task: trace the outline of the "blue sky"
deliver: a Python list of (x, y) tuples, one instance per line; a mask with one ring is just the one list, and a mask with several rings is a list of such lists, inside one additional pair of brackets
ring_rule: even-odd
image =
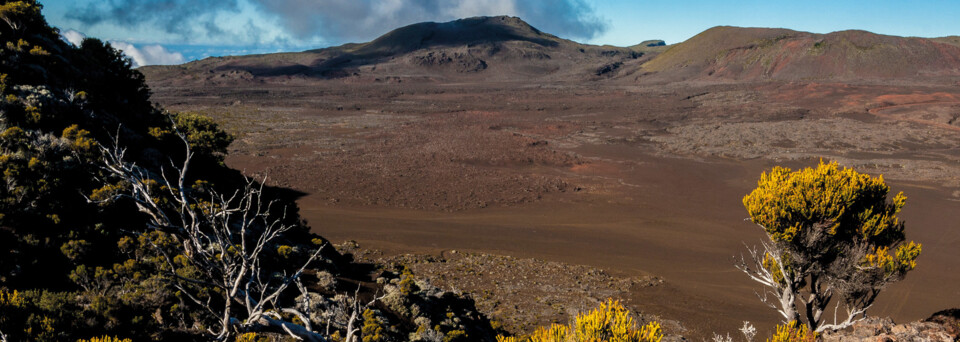
[(210, 56), (306, 50), (350, 42), (368, 41), (396, 27), (423, 21), (446, 21), (468, 16), (505, 14), (519, 16), (541, 30), (581, 42), (625, 46), (651, 39), (664, 39), (669, 44), (680, 42), (708, 28), (719, 25), (758, 27), (778, 27), (821, 33), (850, 29), (860, 29), (890, 35), (930, 37), (960, 35), (960, 0), (917, 1), (897, 0), (851, 1), (794, 1), (616, 0), (41, 0), (48, 22), (75, 37), (90, 36), (113, 42), (140, 65), (177, 63)]

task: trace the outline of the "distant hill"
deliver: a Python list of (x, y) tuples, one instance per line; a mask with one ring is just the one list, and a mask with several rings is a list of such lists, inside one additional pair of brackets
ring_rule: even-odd
[(333, 51), (337, 50), (363, 57), (390, 56), (407, 53), (422, 49), (445, 48), (453, 48), (465, 45), (491, 44), (506, 42), (527, 42), (537, 46), (546, 47), (557, 47), (561, 45), (577, 44), (542, 32), (518, 18), (502, 16), (500, 17), (476, 17), (441, 23), (429, 22), (419, 23), (399, 28), (387, 33), (368, 43), (347, 45), (336, 48), (315, 50), (311, 52)]
[(467, 18), (444, 23), (426, 22), (398, 28), (370, 42), (300, 52), (216, 58), (210, 58), (177, 66), (155, 66), (139, 68), (153, 83), (206, 82), (221, 83), (281, 80), (295, 78), (394, 77), (456, 78), (466, 75), (473, 78), (501, 80), (560, 77), (578, 79), (613, 75), (625, 70), (622, 66), (632, 63), (637, 65), (663, 48), (661, 43), (649, 42), (650, 46), (630, 48), (581, 44), (542, 32), (516, 17), (497, 16)]
[(679, 44), (667, 45), (661, 40), (649, 40), (630, 47), (601, 46), (582, 44), (542, 32), (516, 17), (472, 17), (443, 23), (427, 22), (401, 27), (366, 43), (355, 43), (304, 52), (209, 58), (177, 66), (153, 66), (140, 68), (152, 85), (159, 86), (198, 84), (239, 84), (247, 82), (287, 82), (312, 79), (353, 78), (363, 81), (430, 79), (483, 81), (521, 80), (545, 80), (578, 81), (614, 78), (662, 81), (700, 80), (743, 81), (772, 80), (849, 81), (854, 80), (925, 79), (960, 76), (960, 36), (936, 38), (896, 37), (855, 30), (819, 34), (772, 28), (713, 27)]
[(960, 75), (960, 37), (948, 37), (931, 39), (882, 35), (856, 30), (819, 34), (782, 29), (748, 28), (723, 26), (712, 28), (668, 49), (642, 66), (645, 73), (660, 73), (659, 77), (671, 80), (713, 78), (741, 80), (775, 79), (786, 80), (826, 80), (877, 79), (951, 76)]
[(949, 36), (945, 37), (933, 38), (931, 40), (941, 43), (949, 44), (957, 46), (960, 46), (960, 36)]

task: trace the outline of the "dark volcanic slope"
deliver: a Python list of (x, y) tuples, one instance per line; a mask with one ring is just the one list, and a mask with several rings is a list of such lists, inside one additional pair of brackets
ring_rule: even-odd
[(512, 17), (475, 17), (442, 23), (428, 22), (414, 24), (396, 29), (368, 43), (352, 46), (347, 50), (356, 56), (370, 57), (381, 56), (389, 56), (412, 52), (421, 49), (458, 47), (464, 45), (490, 44), (514, 41), (521, 42), (526, 42), (543, 47), (556, 47), (562, 44), (577, 44), (542, 32), (531, 26), (518, 18)]
[(539, 31), (518, 18), (501, 16), (468, 18), (444, 23), (419, 23), (396, 29), (370, 42), (301, 52), (210, 58), (177, 66), (153, 66), (140, 69), (154, 85), (172, 86), (193, 84), (226, 85), (258, 82), (285, 83), (317, 79), (343, 78), (364, 81), (470, 80), (475, 81), (530, 80), (547, 81), (578, 81), (639, 74), (641, 79), (660, 81), (698, 80), (798, 80), (821, 81), (920, 80), (927, 82), (940, 79), (949, 82), (960, 74), (960, 37), (924, 38), (889, 36), (854, 30), (822, 34), (765, 28), (714, 27), (680, 44), (664, 47), (660, 41), (648, 41), (632, 47), (595, 46), (577, 43)]
[(668, 80), (715, 78), (743, 80), (773, 79), (788, 80), (857, 80), (951, 76), (960, 75), (960, 47), (955, 36), (932, 39), (889, 36), (854, 30), (820, 34), (780, 29), (725, 27), (711, 28), (684, 42), (676, 45), (642, 66), (643, 70)]
[(377, 78), (400, 77), (408, 79), (425, 78), (455, 78), (464, 75), (483, 80), (501, 80), (557, 77), (580, 79), (615, 75), (626, 69), (636, 70), (644, 55), (657, 51), (657, 47), (628, 48), (586, 45), (563, 39), (540, 31), (518, 18), (501, 16), (497, 17), (476, 17), (441, 23), (428, 22), (411, 25), (394, 30), (368, 43), (346, 45), (302, 52), (216, 58), (210, 58), (177, 66), (156, 66), (139, 69), (155, 84), (175, 84), (185, 82), (200, 82), (217, 84), (256, 81), (272, 81), (311, 78)]

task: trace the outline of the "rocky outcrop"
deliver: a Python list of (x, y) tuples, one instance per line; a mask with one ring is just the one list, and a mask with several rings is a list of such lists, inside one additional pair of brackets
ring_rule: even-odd
[(821, 339), (825, 342), (842, 342), (865, 341), (888, 342), (914, 341), (918, 342), (923, 341), (960, 341), (960, 309), (951, 309), (938, 312), (925, 320), (902, 324), (895, 324), (891, 319), (871, 317), (847, 329), (823, 334)]

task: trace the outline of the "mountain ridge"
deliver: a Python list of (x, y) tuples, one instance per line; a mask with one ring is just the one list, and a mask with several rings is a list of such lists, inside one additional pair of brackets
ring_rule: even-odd
[(288, 53), (209, 58), (176, 66), (154, 66), (139, 68), (147, 77), (160, 82), (199, 82), (220, 83), (318, 78), (366, 77), (376, 79), (391, 77), (456, 79), (467, 73), (473, 78), (481, 74), (483, 79), (498, 80), (552, 77), (557, 75), (570, 76), (581, 79), (613, 74), (623, 65), (655, 52), (659, 47), (619, 47), (582, 44), (545, 33), (516, 17), (498, 16), (466, 18), (443, 23), (429, 22), (413, 24), (393, 30), (367, 43), (351, 43), (333, 47)]
[[(391, 31), (367, 43), (354, 44), (356, 48), (343, 50), (358, 54), (374, 54), (378, 53), (391, 54), (407, 53), (423, 48), (438, 47), (449, 47), (466, 44), (487, 43), (493, 41), (502, 41), (513, 40), (526, 41), (545, 46), (556, 46), (565, 40), (555, 36), (544, 33), (516, 17), (498, 16), (500, 17), (474, 17), (445, 22), (422, 22), (401, 27)], [(328, 49), (315, 49), (308, 52), (321, 52)]]
[(907, 78), (929, 76), (960, 76), (960, 39), (953, 37), (933, 38), (903, 37), (877, 34), (862, 30), (847, 30), (821, 34), (784, 29), (719, 26), (707, 30), (681, 43), (675, 45), (642, 66), (644, 72), (669, 74), (675, 80), (712, 78), (743, 80), (773, 79), (778, 80), (839, 80)]
[(351, 78), (366, 80), (400, 79), (494, 81), (511, 80), (570, 81), (577, 82), (616, 78), (632, 81), (668, 82), (698, 80), (717, 81), (851, 81), (955, 77), (960, 75), (960, 37), (921, 38), (883, 35), (861, 30), (848, 30), (821, 34), (778, 28), (719, 26), (708, 29), (683, 42), (670, 45), (658, 40), (648, 40), (629, 47), (601, 46), (578, 43), (543, 32), (516, 17), (498, 16), (465, 18), (447, 22), (425, 22), (400, 27), (366, 43), (354, 43), (300, 52), (209, 58), (176, 66), (153, 66), (139, 68), (152, 82), (164, 84), (191, 82), (222, 84), (241, 82), (285, 82), (314, 79)]

